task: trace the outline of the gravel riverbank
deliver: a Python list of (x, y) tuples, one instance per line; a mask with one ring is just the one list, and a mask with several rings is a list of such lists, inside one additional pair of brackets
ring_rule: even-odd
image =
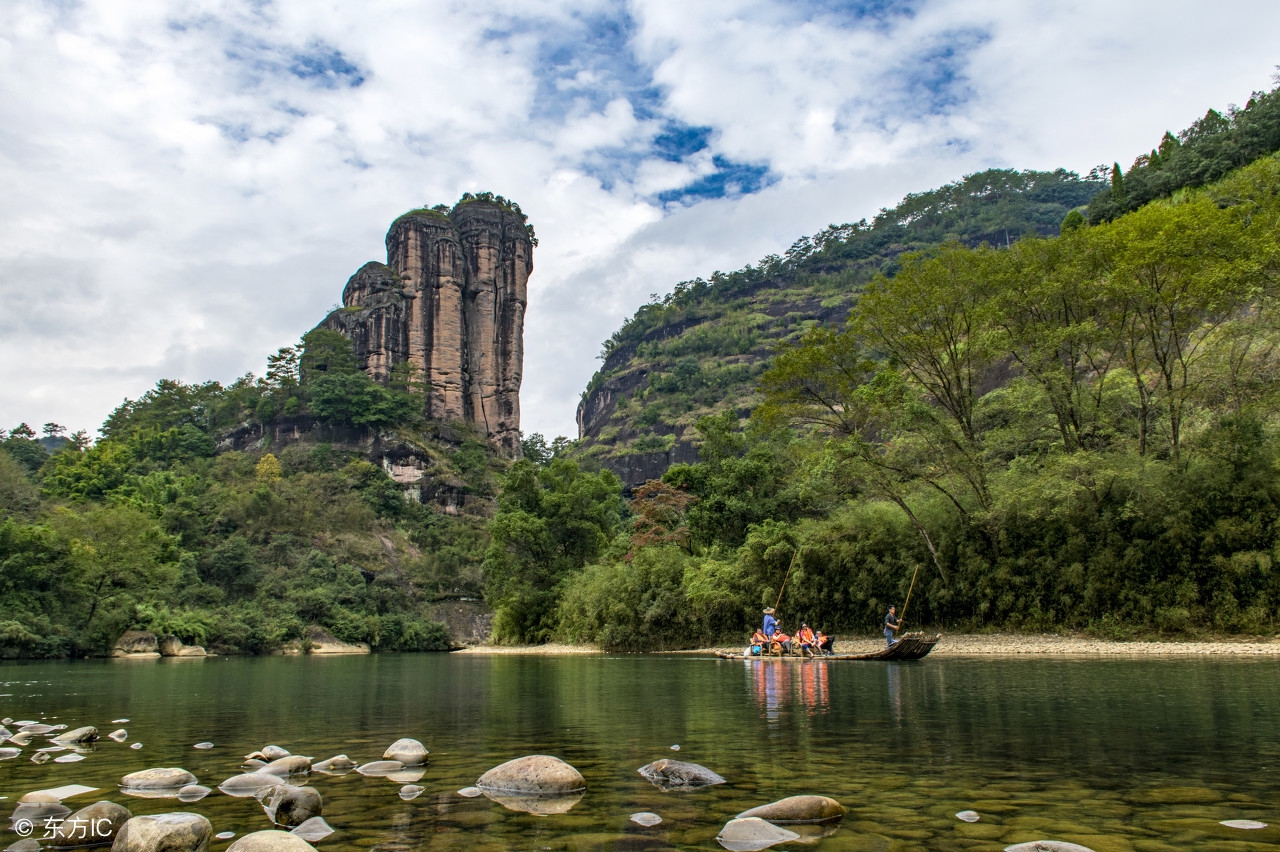
[[(1115, 641), (1079, 636), (1020, 634), (944, 634), (930, 656), (936, 657), (1009, 656), (1107, 657), (1152, 656), (1280, 656), (1280, 637), (1234, 637), (1195, 641)], [(473, 646), (454, 653), (471, 654), (522, 654), (549, 655), (602, 653), (599, 648), (589, 645), (548, 644), (533, 646)], [(883, 639), (864, 637), (837, 638), (835, 645), (837, 653), (863, 653), (883, 648)], [(720, 649), (740, 654), (741, 648), (722, 647), (670, 652), (674, 654), (709, 655)]]

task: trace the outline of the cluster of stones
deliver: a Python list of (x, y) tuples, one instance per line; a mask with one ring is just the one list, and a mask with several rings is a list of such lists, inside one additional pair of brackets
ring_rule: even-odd
[(351, 337), (359, 364), (375, 381), (386, 382), (394, 369), (405, 364), (427, 387), (424, 416), (437, 421), (461, 421), (472, 425), (512, 457), (519, 453), (519, 393), (522, 377), (524, 316), (527, 303), (527, 282), (532, 269), (532, 242), (521, 215), (494, 202), (470, 199), (446, 213), (435, 210), (414, 211), (395, 220), (386, 237), (387, 263), (368, 262), (348, 281), (343, 293), (343, 308), (330, 314), (319, 326)]
[[(318, 762), (273, 744), (244, 756), (240, 772), (217, 786), (227, 796), (257, 799), (272, 827), (242, 836), (228, 847), (228, 852), (304, 852), (334, 832), (323, 819), (324, 801), (319, 791), (299, 780), (313, 772), (340, 776), (353, 771), (402, 784), (399, 797), (409, 802), (426, 789), (414, 783), (423, 777), (430, 754), (419, 740), (402, 737), (386, 749), (381, 759), (361, 764), (342, 754)], [(5, 852), (34, 852), (39, 849), (110, 845), (112, 852), (207, 852), (211, 841), (234, 838), (232, 831), (214, 835), (211, 821), (199, 814), (181, 811), (140, 816), (106, 799), (74, 811), (62, 804), (62, 797), (92, 791), (85, 787), (65, 787), (24, 794), (10, 818), (12, 824), (42, 824), (51, 817), (59, 822), (51, 837), (21, 840)], [(463, 797), (483, 796), (512, 810), (541, 815), (565, 813), (582, 799), (587, 783), (579, 771), (557, 756), (531, 755), (510, 760), (483, 773), (472, 787), (457, 791)], [(836, 831), (847, 810), (839, 803), (823, 795), (797, 795), (741, 812), (725, 824), (715, 839), (730, 852), (751, 852), (791, 842), (811, 843)], [(175, 798), (185, 803), (197, 802), (213, 792), (185, 768), (165, 767), (130, 773), (119, 780), (122, 793), (140, 798)], [(690, 791), (726, 783), (722, 776), (699, 764), (662, 758), (636, 770), (658, 788), (668, 792)], [(15, 723), (6, 718), (0, 729), (9, 740), (52, 734), (54, 743), (85, 744), (99, 739), (95, 727), (72, 729), (30, 721)], [(1092, 852), (1085, 847), (1061, 841), (1041, 840), (1009, 847), (1006, 852)], [(630, 816), (636, 824), (649, 828), (664, 821), (659, 814), (644, 812)], [(977, 822), (980, 814), (964, 810), (955, 816), (964, 822)], [(122, 728), (111, 736), (121, 742), (126, 734)], [(16, 735), (3, 726), (13, 723), (20, 728)], [(1247, 828), (1264, 827), (1253, 823), (1231, 827)], [(195, 748), (213, 748), (213, 743), (202, 742)]]
[(157, 637), (155, 633), (147, 631), (130, 630), (125, 632), (114, 644), (111, 653), (113, 657), (144, 658), (175, 657), (203, 657), (207, 655), (206, 650), (201, 646), (184, 644), (177, 636), (170, 634)]

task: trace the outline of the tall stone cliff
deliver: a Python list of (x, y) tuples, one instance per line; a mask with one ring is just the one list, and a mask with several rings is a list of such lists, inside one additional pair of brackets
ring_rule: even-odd
[(343, 308), (330, 314), (321, 325), (351, 337), (359, 364), (377, 381), (386, 382), (393, 368), (406, 363), (427, 386), (424, 414), (430, 419), (471, 423), (509, 456), (519, 455), (520, 395), (523, 355), (523, 326), (534, 240), (518, 207), (502, 201), (464, 200), (447, 213), (441, 208), (415, 210), (394, 221), (386, 237), (387, 263), (368, 262), (348, 281), (343, 293)]

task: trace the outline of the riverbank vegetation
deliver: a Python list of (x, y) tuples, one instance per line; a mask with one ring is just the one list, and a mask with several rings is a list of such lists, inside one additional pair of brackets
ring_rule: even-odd
[[(266, 378), (245, 377), (228, 386), (163, 381), (136, 400), (127, 400), (108, 417), (92, 447), (83, 434), (65, 440), (52, 455), (25, 424), (8, 432), (0, 449), (0, 656), (61, 656), (105, 653), (124, 630), (134, 628), (164, 633), (226, 653), (267, 653), (317, 625), (344, 642), (367, 642), (376, 650), (438, 650), (448, 645), (443, 627), (428, 616), (434, 599), (482, 595), (480, 560), (488, 539), (483, 512), (468, 511), (467, 499), (492, 497), (502, 465), (476, 436), (421, 421), (420, 389), (411, 382), (381, 386), (356, 369), (348, 339), (321, 329), (271, 357)], [(456, 515), (405, 498), (404, 489), (367, 458), (360, 443), (376, 436), (412, 450), (430, 466), (432, 478), (455, 496)], [(273, 441), (272, 435), (283, 431), (298, 438)]]

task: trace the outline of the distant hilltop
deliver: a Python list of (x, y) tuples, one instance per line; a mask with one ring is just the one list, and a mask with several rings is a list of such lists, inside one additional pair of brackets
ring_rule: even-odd
[(533, 268), (532, 251), (537, 239), (518, 205), (499, 196), (465, 194), (451, 210), (444, 205), (410, 211), (394, 220), (386, 237), (387, 263), (368, 262), (350, 278), (343, 292), (343, 307), (330, 313), (318, 327), (338, 331), (352, 340), (359, 366), (375, 380), (386, 384), (393, 369), (406, 364), (411, 377), (425, 385), (425, 417), (435, 421), (466, 421), (509, 456), (519, 456), (520, 436), (519, 392), (522, 378), (524, 317), (527, 304), (527, 282)]

